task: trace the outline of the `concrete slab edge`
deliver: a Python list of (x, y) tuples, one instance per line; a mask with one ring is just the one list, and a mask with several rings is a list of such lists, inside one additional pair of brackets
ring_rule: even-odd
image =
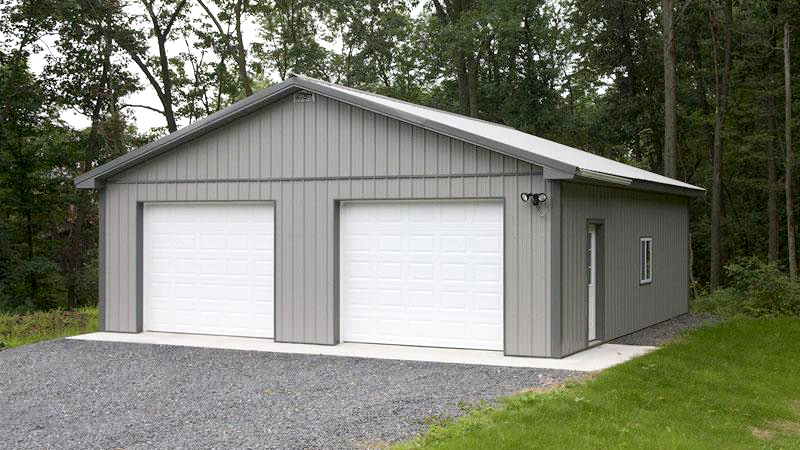
[(133, 334), (129, 333), (97, 332), (67, 338), (77, 340), (149, 344), (251, 351), (334, 356), (463, 364), (566, 370), (588, 372), (603, 370), (654, 350), (657, 347), (614, 344), (603, 344), (561, 359), (520, 357), (506, 356), (497, 351), (474, 350), (354, 343), (344, 343), (334, 346), (307, 344), (279, 343), (271, 339), (259, 338), (147, 332)]

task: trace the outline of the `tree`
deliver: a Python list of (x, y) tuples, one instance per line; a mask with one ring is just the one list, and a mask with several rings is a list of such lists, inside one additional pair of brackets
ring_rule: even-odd
[[(135, 17), (128, 17), (128, 23), (122, 23), (115, 29), (114, 38), (120, 47), (125, 50), (130, 57), (143, 73), (155, 91), (162, 105), (162, 110), (156, 110), (166, 118), (168, 132), (173, 132), (177, 130), (177, 124), (173, 92), (174, 77), (171, 68), (166, 46), (176, 22), (185, 11), (187, 0), (179, 0), (171, 10), (164, 5), (156, 5), (154, 0), (140, 0), (147, 14), (146, 20), (150, 23), (146, 33), (135, 28), (134, 23), (140, 21)], [(156, 57), (150, 57), (149, 50), (146, 46), (147, 36), (156, 37), (157, 53)], [(150, 64), (151, 60), (156, 64), (154, 69)], [(158, 74), (159, 80), (154, 73)]]
[(112, 3), (94, 2), (73, 5), (67, 2), (58, 12), (55, 29), (61, 38), (56, 44), (57, 53), (48, 55), (43, 77), (51, 88), (50, 98), (87, 118), (90, 124), (88, 129), (75, 132), (70, 130), (62, 134), (64, 150), (48, 157), (47, 162), (57, 176), (52, 177), (54, 189), (66, 207), (63, 214), (53, 218), (61, 234), (53, 237), (55, 258), (61, 269), (66, 291), (66, 307), (73, 308), (80, 303), (79, 295), (88, 270), (96, 257), (97, 233), (97, 215), (96, 194), (92, 191), (74, 189), (72, 178), (92, 169), (102, 162), (122, 154), (125, 147), (123, 135), (124, 116), (118, 99), (139, 90), (138, 82), (122, 63), (114, 61), (118, 51), (111, 38), (112, 19), (114, 14)]
[(767, 149), (767, 157), (768, 161), (767, 176), (768, 200), (767, 204), (768, 218), (768, 259), (772, 262), (777, 262), (779, 258), (778, 219), (777, 190), (776, 132), (775, 119), (775, 97), (770, 92), (767, 96), (767, 116), (769, 139), (769, 143)]
[(56, 132), (53, 127), (56, 111), (50, 103), (41, 82), (28, 70), (28, 59), (31, 49), (37, 49), (37, 40), (53, 27), (53, 18), (41, 8), (57, 8), (57, 3), (36, 4), (31, 2), (21, 2), (17, 4), (4, 4), (2, 12), (6, 19), (0, 25), (0, 30), (7, 37), (0, 50), (0, 191), (0, 235), (6, 240), (0, 249), (0, 306), (4, 309), (16, 308), (29, 309), (52, 306), (52, 291), (54, 264), (46, 255), (48, 242), (40, 240), (40, 233), (46, 227), (47, 213), (52, 210), (52, 197), (48, 195), (48, 173), (43, 161), (44, 154), (50, 147), (51, 138)]
[(421, 40), (426, 32), (413, 20), (408, 4), (401, 0), (336, 0), (331, 3), (331, 13), (325, 17), (325, 25), (340, 37), (343, 47), (341, 53), (331, 58), (332, 76), (335, 82), (371, 90), (403, 99), (422, 101), (420, 96), (426, 83), (434, 81), (425, 68), (425, 59), (431, 53), (419, 51), (425, 46)]
[(59, 271), (48, 255), (52, 242), (42, 238), (47, 227), (50, 214), (58, 203), (54, 201), (46, 158), (54, 151), (53, 142), (58, 140), (59, 130), (54, 126), (55, 110), (48, 102), (48, 98), (39, 82), (27, 68), (27, 58), (23, 55), (16, 55), (0, 67), (0, 109), (3, 113), (0, 117), (0, 140), (3, 144), (0, 148), (0, 204), (3, 217), (0, 233), (9, 239), (0, 252), (0, 307), (21, 309), (47, 308), (53, 305), (53, 295), (59, 284), (55, 276)]
[(451, 44), (449, 49), (458, 88), (459, 107), (461, 114), (478, 117), (479, 97), (479, 70), (482, 53), (493, 37), (485, 32), (476, 34), (477, 26), (474, 13), (475, 3), (471, 0), (432, 0), (435, 12), (443, 31), (440, 37)]
[[(248, 5), (245, 0), (234, 0), (232, 8), (229, 2), (221, 1), (216, 4), (220, 10), (219, 18), (214, 14), (204, 0), (198, 0), (198, 2), (212, 22), (219, 34), (219, 37), (222, 43), (222, 50), (219, 55), (220, 61), (220, 65), (224, 67), (225, 61), (228, 56), (233, 56), (236, 62), (240, 85), (245, 97), (252, 95), (252, 82), (248, 73), (247, 62), (247, 54), (244, 44), (242, 30), (242, 19), (247, 10)], [(230, 36), (230, 32), (223, 29), (221, 21), (232, 20), (234, 23), (234, 36)], [(229, 16), (231, 9), (233, 12), (233, 16)], [(235, 41), (235, 45), (231, 44)]]
[[(161, 129), (142, 137), (128, 121), (133, 107), (151, 108), (164, 116), (168, 130), (175, 130), (179, 121), (200, 119), (270, 83), (270, 72), (282, 78), (296, 72), (503, 124), (600, 155), (706, 187), (710, 195), (690, 201), (691, 256), (698, 284), (724, 285), (721, 269), (725, 262), (750, 254), (773, 261), (789, 256), (788, 273), (796, 275), (796, 204), (792, 110), (798, 59), (791, 60), (791, 28), (799, 23), (798, 9), (788, 0), (764, 0), (755, 2), (672, 0), (429, 0), (419, 10), (416, 0), (204, 0), (167, 3), (160, 0), (5, 0), (0, 11), (0, 139), (0, 309), (67, 307), (93, 300), (84, 288), (91, 284), (96, 257), (97, 201), (91, 192), (74, 190), (72, 178), (150, 139)], [(129, 96), (143, 87), (151, 85), (160, 106), (136, 105)], [(86, 128), (74, 130), (58, 119), (66, 111), (86, 117)], [(45, 70), (32, 70), (27, 61), (37, 54), (46, 56)], [(250, 19), (258, 25), (259, 36), (245, 36)], [(784, 222), (789, 245), (781, 245)], [(783, 94), (785, 113), (777, 109)]]
[(718, 54), (719, 50), (717, 42), (718, 36), (716, 17), (716, 5), (710, 6), (710, 24), (712, 36), (712, 46), (714, 58), (715, 88), (714, 139), (712, 159), (712, 195), (711, 254), (710, 287), (712, 291), (719, 287), (722, 263), (722, 251), (721, 247), (722, 235), (721, 223), (722, 217), (722, 194), (723, 130), (726, 104), (730, 83), (731, 61), (732, 17), (732, 5), (731, 0), (725, 0), (723, 6), (723, 53), (721, 62)]
[(675, 61), (675, 47), (673, 17), (673, 0), (662, 0), (663, 41), (664, 51), (664, 146), (663, 155), (664, 175), (671, 178), (677, 178), (677, 98), (677, 87)]
[(657, 92), (661, 92), (664, 82), (661, 64), (663, 43), (659, 35), (658, 19), (660, 2), (652, 0), (633, 2), (625, 0), (572, 0), (570, 4), (570, 17), (573, 46), (580, 60), (581, 69), (588, 72), (596, 85), (604, 90), (595, 103), (599, 117), (590, 118), (598, 125), (595, 136), (603, 136), (599, 143), (610, 143), (592, 149), (604, 156), (623, 161), (651, 170), (661, 172), (660, 166), (663, 144), (661, 140), (664, 117)]
[(788, 21), (784, 25), (784, 38), (783, 42), (784, 64), (785, 81), (784, 85), (785, 91), (785, 173), (784, 177), (785, 185), (786, 210), (787, 224), (787, 241), (789, 264), (789, 272), (792, 279), (797, 279), (797, 261), (795, 240), (796, 232), (794, 212), (793, 206), (794, 202), (792, 187), (793, 154), (792, 143), (792, 91), (791, 86), (790, 27)]
[(331, 54), (320, 42), (327, 38), (320, 33), (319, 20), (327, 11), (325, 2), (320, 3), (307, 0), (275, 0), (256, 3), (252, 6), (253, 14), (260, 28), (260, 37), (264, 40), (254, 44), (253, 51), (257, 58), (266, 61), (269, 67), (277, 71), (280, 78), (285, 79), (292, 72), (326, 80), (330, 79), (330, 66)]

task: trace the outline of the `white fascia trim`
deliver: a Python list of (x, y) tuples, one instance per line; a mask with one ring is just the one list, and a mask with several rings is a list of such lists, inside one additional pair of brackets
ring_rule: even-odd
[(582, 177), (615, 184), (626, 185), (630, 185), (633, 179), (608, 174), (579, 168), (577, 171), (578, 176)]

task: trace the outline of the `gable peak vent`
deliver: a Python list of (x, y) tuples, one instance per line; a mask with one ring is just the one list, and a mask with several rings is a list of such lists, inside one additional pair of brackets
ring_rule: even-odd
[(314, 102), (314, 93), (305, 91), (299, 91), (294, 94), (294, 103), (299, 103)]

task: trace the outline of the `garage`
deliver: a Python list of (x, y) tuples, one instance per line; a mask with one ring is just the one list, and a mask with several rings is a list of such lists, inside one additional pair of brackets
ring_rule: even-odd
[(689, 199), (703, 194), (703, 189), (496, 124), (293, 74), (288, 79), (77, 177), (77, 187), (97, 190), (99, 233), (98, 259), (100, 330), (129, 333), (153, 331), (271, 338), (280, 343), (335, 345), (349, 342), (502, 351), (504, 355), (561, 358), (688, 311)]
[(254, 202), (204, 203), (145, 203), (144, 208), (143, 244), (144, 329), (153, 331), (274, 338), (274, 206), (270, 203)]
[(503, 350), (503, 202), (491, 200), (344, 202), (341, 208), (341, 341), (496, 350)]

